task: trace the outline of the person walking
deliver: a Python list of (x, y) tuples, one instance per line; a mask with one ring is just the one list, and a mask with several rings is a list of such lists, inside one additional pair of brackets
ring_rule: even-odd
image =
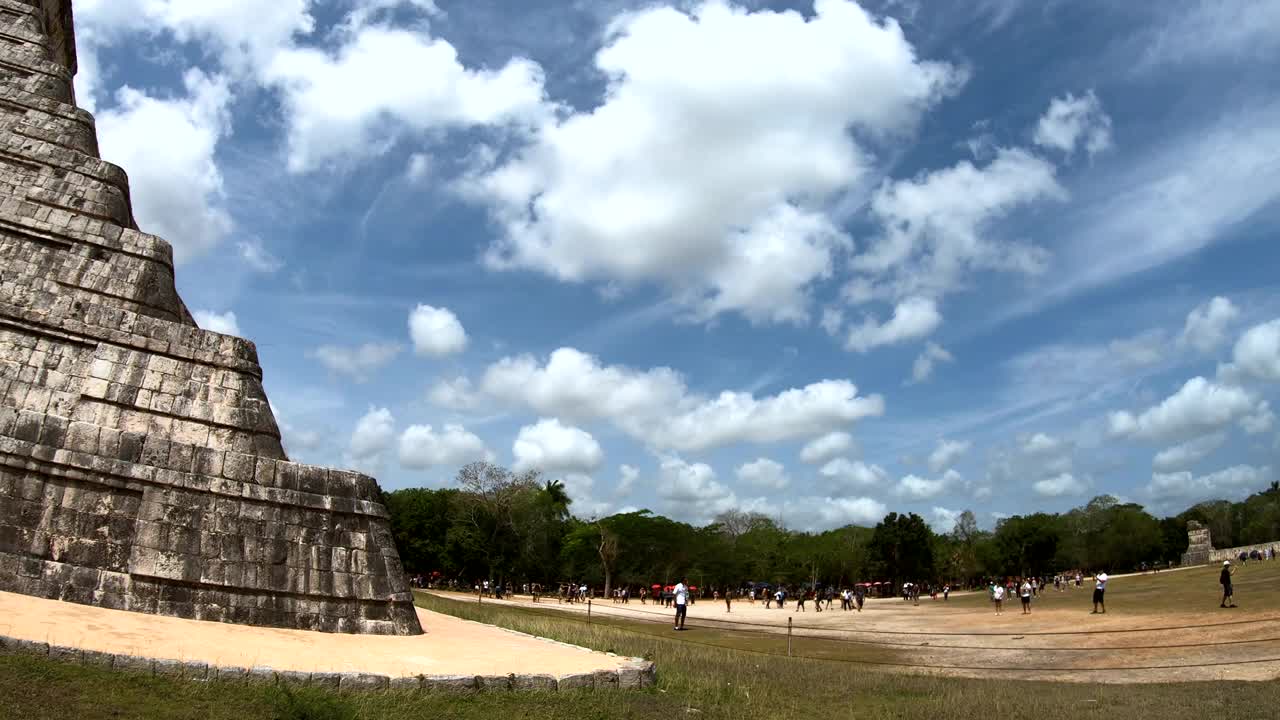
[(680, 631), (685, 630), (685, 622), (687, 613), (688, 589), (682, 577), (674, 588), (675, 616), (675, 630)]
[(1234, 608), (1238, 606), (1234, 603), (1232, 578), (1235, 569), (1231, 565), (1230, 560), (1224, 561), (1220, 576), (1220, 583), (1223, 589), (1223, 596), (1220, 608)]
[(1093, 594), (1093, 602), (1094, 608), (1092, 614), (1106, 614), (1104, 595), (1109, 577), (1105, 571), (1095, 575), (1095, 588)]
[(730, 591), (726, 588), (724, 595), (724, 599), (726, 607), (726, 612), (731, 612), (731, 596)]
[(866, 588), (862, 585), (857, 585), (854, 590), (854, 597), (856, 608), (859, 614), (862, 610), (865, 602)]

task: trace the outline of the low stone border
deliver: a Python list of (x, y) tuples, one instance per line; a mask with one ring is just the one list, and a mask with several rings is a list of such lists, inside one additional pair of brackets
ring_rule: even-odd
[(469, 675), (420, 675), (401, 677), (354, 672), (314, 672), (278, 670), (268, 667), (220, 667), (197, 661), (183, 661), (116, 654), (63, 646), (0, 635), (0, 653), (32, 655), (144, 675), (203, 681), (217, 681), (321, 687), (343, 691), (402, 690), (451, 691), (534, 691), (638, 689), (653, 686), (656, 681), (656, 668), (653, 662), (637, 658), (628, 658), (620, 669), (556, 676), (547, 674)]

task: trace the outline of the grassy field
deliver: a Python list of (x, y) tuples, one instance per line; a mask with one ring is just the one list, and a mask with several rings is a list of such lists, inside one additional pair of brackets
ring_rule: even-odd
[[(1218, 583), (1220, 565), (1115, 578), (1109, 583), (1106, 598), (1108, 611), (1120, 614), (1165, 615), (1194, 614), (1215, 611), (1221, 598), (1221, 587)], [(1280, 561), (1252, 562), (1237, 567), (1234, 579), (1235, 598), (1243, 611), (1280, 614)], [(1093, 582), (1086, 577), (1083, 586), (1059, 593), (1050, 586), (1037, 600), (1034, 606), (1049, 609), (1072, 607), (1089, 610)], [(954, 597), (948, 602), (959, 607), (986, 607), (989, 601), (983, 592)]]
[[(207, 718), (212, 720), (380, 718), (491, 718), (520, 716), (521, 720), (674, 717), (736, 718), (763, 715), (773, 718), (853, 717), (942, 720), (994, 716), (1036, 716), (1050, 711), (1080, 717), (1197, 720), (1214, 711), (1247, 718), (1268, 715), (1280, 700), (1279, 684), (1234, 682), (1107, 685), (1016, 681), (993, 672), (990, 679), (949, 678), (880, 671), (850, 662), (871, 651), (806, 639), (795, 651), (837, 657), (842, 661), (778, 657), (785, 652), (785, 639), (707, 629), (678, 636), (655, 624), (614, 618), (588, 626), (578, 617), (561, 617), (420, 595), (418, 602), (427, 608), (599, 649), (655, 659), (659, 667), (659, 686), (648, 691), (617, 693), (475, 694), (461, 695), (394, 692), (342, 695), (330, 692), (215, 683), (206, 684), (131, 676), (25, 656), (0, 656), (0, 718)], [(1185, 609), (1192, 600), (1179, 594), (1192, 592), (1200, 605), (1204, 582), (1215, 574), (1205, 571), (1117, 580), (1117, 608), (1132, 603), (1165, 603), (1172, 613)], [(1238, 575), (1242, 603), (1252, 592), (1257, 600), (1276, 592), (1267, 586), (1274, 569)], [(1060, 599), (1062, 603), (1087, 601), (1084, 591)], [(983, 599), (959, 599), (958, 609)]]

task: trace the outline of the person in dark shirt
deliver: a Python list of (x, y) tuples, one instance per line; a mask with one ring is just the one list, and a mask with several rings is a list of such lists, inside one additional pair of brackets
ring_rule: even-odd
[(1223, 562), (1222, 570), (1220, 576), (1220, 583), (1223, 588), (1223, 597), (1220, 608), (1233, 608), (1237, 607), (1234, 602), (1233, 593), (1232, 578), (1234, 571), (1229, 560)]

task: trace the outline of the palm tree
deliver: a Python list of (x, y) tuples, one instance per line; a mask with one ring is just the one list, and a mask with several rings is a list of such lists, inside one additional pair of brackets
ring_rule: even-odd
[(572, 499), (568, 495), (564, 485), (560, 480), (547, 480), (541, 490), (545, 499), (551, 507), (556, 518), (560, 520), (566, 520), (569, 515), (568, 506), (572, 503)]

